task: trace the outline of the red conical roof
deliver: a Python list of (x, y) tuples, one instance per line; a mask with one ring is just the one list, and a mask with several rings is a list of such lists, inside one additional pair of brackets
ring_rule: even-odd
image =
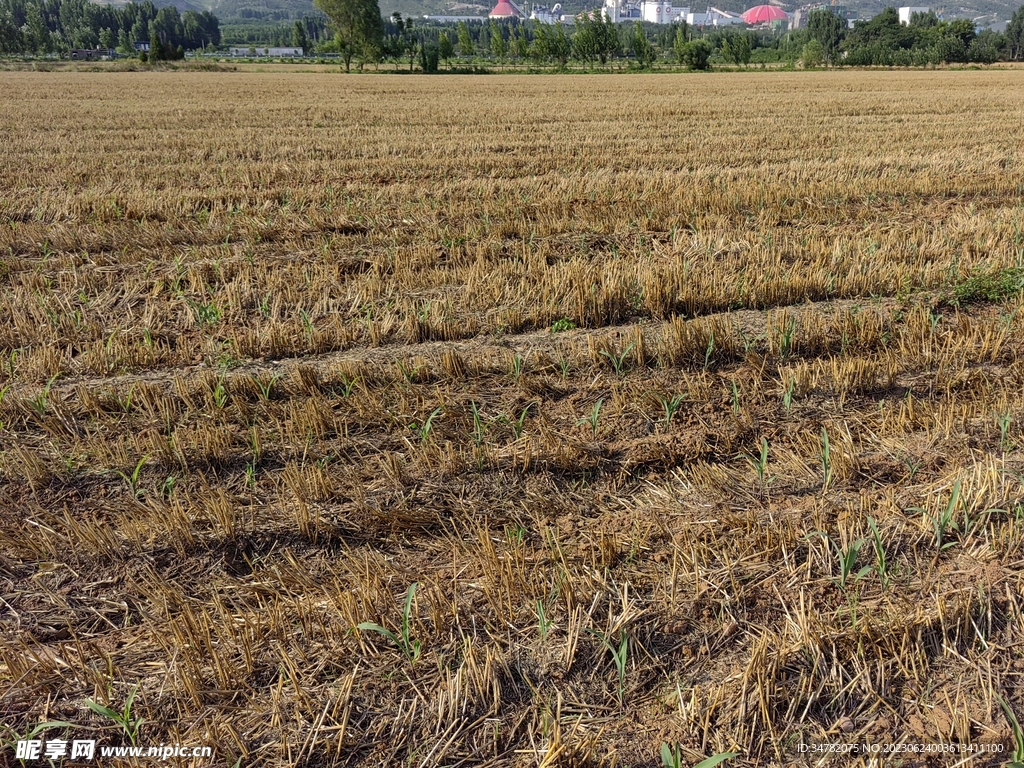
[(518, 14), (511, 4), (506, 0), (499, 0), (496, 6), (492, 10), (489, 15), (491, 17), (517, 17)]
[(785, 20), (789, 17), (783, 10), (775, 6), (769, 5), (760, 5), (749, 9), (742, 14), (743, 21), (748, 24), (752, 24), (765, 23), (778, 20)]

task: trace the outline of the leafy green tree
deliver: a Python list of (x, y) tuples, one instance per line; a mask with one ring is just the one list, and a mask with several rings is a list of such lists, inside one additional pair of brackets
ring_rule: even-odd
[(537, 28), (534, 34), (534, 38), (530, 46), (530, 56), (534, 62), (539, 64), (548, 60), (551, 56), (550, 45), (550, 41), (547, 25), (541, 24)]
[(508, 51), (507, 43), (502, 33), (501, 27), (495, 19), (490, 19), (490, 46), (492, 55), (502, 64)]
[(818, 42), (822, 48), (826, 64), (832, 64), (834, 60), (845, 35), (847, 27), (845, 20), (828, 10), (824, 9), (810, 11), (808, 18), (808, 28), (810, 37)]
[(462, 21), (458, 21), (458, 30), (459, 52), (461, 56), (473, 56), (475, 53), (475, 47), (468, 25)]
[(1006, 42), (1010, 58), (1016, 61), (1024, 57), (1024, 6), (1021, 6), (1012, 16), (1005, 33)]
[(420, 54), (421, 70), (425, 73), (434, 73), (438, 72), (439, 66), (439, 47), (435, 44), (420, 44)]
[(750, 61), (752, 53), (752, 45), (749, 35), (742, 34), (737, 36), (732, 47), (732, 51), (733, 61), (738, 65), (746, 66)]
[(805, 68), (810, 69), (821, 66), (825, 60), (825, 55), (823, 45), (816, 39), (812, 38), (803, 47), (802, 61)]
[(978, 33), (970, 45), (968, 51), (968, 61), (986, 64), (992, 64), (999, 59), (1000, 53), (1006, 46), (1006, 37), (989, 29), (985, 29)]
[(606, 64), (609, 58), (617, 56), (621, 49), (620, 40), (617, 27), (610, 17), (602, 15), (595, 23), (596, 52), (602, 65)]
[(412, 74), (414, 60), (418, 46), (422, 54), (422, 46), (414, 31), (412, 18), (403, 19), (400, 13), (396, 12), (391, 16), (398, 33), (392, 44), (391, 51), (397, 61), (407, 54), (409, 58), (408, 72)]
[(24, 44), (26, 52), (44, 54), (52, 52), (54, 48), (54, 43), (48, 25), (38, 4), (32, 3), (27, 6), (26, 13), (26, 21), (22, 28), (25, 37)]
[(383, 23), (377, 0), (314, 0), (314, 5), (330, 19), (341, 54), (345, 63), (346, 71), (350, 71), (352, 58), (358, 54), (365, 60), (377, 60), (383, 51), (384, 37)]
[(22, 50), (22, 43), (20, 31), (15, 25), (12, 19), (8, 14), (0, 13), (0, 53), (15, 53)]
[(678, 63), (681, 65), (685, 64), (685, 55), (686, 47), (688, 42), (686, 33), (684, 28), (681, 27), (676, 29), (673, 45), (673, 49)]
[(894, 52), (898, 49), (911, 49), (918, 43), (923, 32), (900, 23), (898, 11), (893, 7), (888, 7), (868, 21), (858, 21), (853, 29), (846, 36), (843, 46), (847, 53), (846, 62), (853, 65), (890, 64)]
[(908, 26), (917, 29), (926, 29), (938, 26), (939, 22), (937, 15), (934, 11), (930, 10), (926, 12), (915, 12), (911, 14)]
[(566, 35), (562, 24), (556, 24), (554, 33), (550, 36), (548, 41), (549, 47), (549, 55), (558, 62), (561, 69), (565, 67), (571, 54), (571, 44), (569, 39)]
[(150, 36), (150, 40), (149, 61), (159, 61), (164, 59), (163, 47), (157, 32), (154, 30)]
[(647, 69), (653, 64), (656, 53), (653, 46), (648, 39), (646, 34), (640, 21), (636, 21), (634, 25), (633, 34), (631, 40), (631, 48), (634, 54), (637, 65), (640, 69)]
[(691, 70), (707, 70), (710, 65), (710, 59), (713, 49), (711, 43), (704, 39), (698, 39), (686, 43), (682, 50), (682, 58), (681, 63)]
[(573, 58), (590, 64), (597, 56), (598, 41), (594, 28), (596, 24), (585, 12), (577, 18), (575, 29), (571, 42)]
[(516, 60), (525, 59), (529, 56), (530, 44), (522, 27), (520, 27), (512, 41), (511, 48), (512, 55)]
[(438, 50), (440, 58), (445, 61), (447, 67), (450, 69), (450, 60), (454, 53), (454, 46), (446, 32), (442, 31), (439, 35), (438, 40)]
[(292, 38), (292, 45), (297, 48), (301, 48), (304, 53), (308, 53), (308, 40), (304, 24), (301, 20), (296, 20), (294, 24)]

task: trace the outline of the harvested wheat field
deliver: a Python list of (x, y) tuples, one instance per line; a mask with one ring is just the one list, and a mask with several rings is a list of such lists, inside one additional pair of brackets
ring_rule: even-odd
[[(177, 760), (195, 766), (691, 766), (712, 755), (739, 753), (723, 765), (1002, 765), (1014, 753), (1013, 711), (1024, 717), (1024, 299), (1024, 96), (1020, 70), (567, 77), (417, 77), (249, 73), (0, 73), (0, 132), (0, 718), (5, 762), (14, 764), (17, 740), (92, 739), (102, 746), (210, 745), (214, 757)], [(93, 765), (153, 765), (153, 759), (102, 757)], [(860, 745), (854, 754), (821, 753), (819, 745)]]

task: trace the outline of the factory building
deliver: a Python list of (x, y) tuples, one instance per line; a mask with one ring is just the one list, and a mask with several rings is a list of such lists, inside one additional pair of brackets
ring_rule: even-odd
[(513, 0), (498, 0), (496, 5), (489, 14), (489, 18), (493, 18), (497, 19), (504, 18), (525, 18), (526, 15), (520, 6)]
[(685, 20), (691, 26), (725, 26), (744, 23), (742, 16), (723, 11), (719, 9), (709, 6), (705, 13), (687, 13)]
[(642, 21), (657, 24), (669, 24), (684, 20), (690, 11), (689, 7), (673, 7), (671, 0), (605, 0), (602, 10), (602, 14), (614, 23), (633, 21)]
[(539, 5), (535, 4), (531, 6), (531, 12), (529, 18), (543, 24), (555, 24), (563, 22), (562, 7), (561, 3), (556, 3), (549, 8), (544, 5)]

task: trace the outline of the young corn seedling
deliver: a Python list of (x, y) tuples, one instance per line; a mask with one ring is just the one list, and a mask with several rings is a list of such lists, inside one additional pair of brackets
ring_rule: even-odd
[(342, 396), (342, 397), (347, 398), (351, 395), (355, 387), (359, 380), (357, 376), (350, 378), (346, 376), (342, 376), (338, 390)]
[(128, 389), (126, 396), (115, 395), (115, 399), (122, 411), (126, 414), (130, 414), (132, 407), (132, 400), (135, 387), (134, 385)]
[(792, 350), (793, 339), (795, 334), (796, 326), (795, 320), (790, 317), (786, 317), (779, 329), (780, 334), (779, 351), (779, 355), (780, 359), (784, 360), (788, 358)]
[(553, 622), (546, 614), (543, 601), (541, 600), (537, 600), (536, 605), (536, 610), (538, 618), (538, 627), (540, 636), (542, 641), (546, 640), (546, 638), (549, 632)]
[(821, 460), (823, 471), (823, 478), (822, 491), (823, 493), (827, 491), (832, 478), (832, 469), (830, 445), (827, 430), (822, 426), (821, 436), (822, 436)]
[(510, 370), (510, 374), (514, 380), (519, 380), (524, 372), (525, 362), (524, 358), (520, 354), (515, 354), (513, 357)]
[(173, 494), (176, 482), (176, 478), (172, 475), (168, 475), (160, 487), (161, 496), (166, 499), (169, 499)]
[(577, 425), (590, 425), (594, 439), (597, 439), (598, 425), (601, 407), (603, 403), (603, 398), (600, 398), (595, 404), (590, 415), (586, 417), (581, 418), (577, 421)]
[(793, 396), (796, 384), (796, 380), (791, 378), (787, 387), (783, 395), (783, 406), (786, 413), (790, 412), (792, 404)]
[(727, 752), (725, 753), (719, 753), (703, 760), (694, 766), (694, 768), (714, 768), (720, 764), (739, 755), (739, 752)]
[(935, 515), (930, 515), (924, 507), (910, 507), (909, 510), (922, 513), (931, 524), (936, 545), (938, 551), (941, 552), (955, 545), (956, 542), (947, 541), (948, 534), (951, 529), (959, 531), (959, 526), (954, 518), (956, 509), (960, 499), (961, 491), (961, 483), (958, 479), (954, 485), (950, 498), (945, 508)]
[[(683, 759), (683, 753), (680, 745), (676, 744), (673, 745), (663, 742), (661, 746), (661, 757), (663, 768), (684, 768)], [(698, 763), (694, 768), (714, 768), (723, 762), (737, 756), (739, 753), (730, 752), (728, 753), (720, 753), (707, 758)]]
[(228, 394), (223, 382), (225, 381), (222, 376), (218, 381), (212, 393), (213, 402), (217, 409), (222, 410), (226, 405), (228, 398)]
[(714, 333), (712, 329), (710, 333), (708, 343), (705, 351), (704, 368), (705, 372), (710, 367), (712, 360), (712, 356), (714, 349)]
[(35, 397), (27, 399), (30, 405), (39, 416), (45, 415), (48, 405), (50, 391), (54, 382), (60, 374), (56, 374), (51, 378), (40, 392)]
[(663, 768), (683, 768), (682, 758), (682, 754), (678, 744), (672, 745), (663, 741), (660, 752)]
[(732, 404), (734, 416), (738, 416), (740, 412), (740, 393), (738, 385), (736, 381), (732, 379), (731, 383), (732, 395)]
[(854, 580), (858, 580), (873, 569), (869, 566), (862, 567), (855, 575), (853, 570), (862, 547), (866, 543), (864, 539), (860, 539), (850, 544), (847, 548), (843, 549), (840, 543), (830, 537), (825, 532), (816, 531), (808, 536), (816, 535), (826, 540), (833, 549), (840, 567), (840, 577), (831, 581), (845, 591), (852, 574)]
[(1010, 447), (1008, 439), (1008, 434), (1012, 419), (1008, 412), (997, 417), (997, 423), (1000, 430), (1001, 439), (1000, 442), (1001, 450), (1005, 451), (1009, 450)]
[(201, 326), (217, 324), (221, 317), (221, 311), (215, 302), (201, 303), (186, 300), (192, 310), (197, 323)]
[(471, 404), (471, 409), (473, 416), (473, 431), (472, 435), (474, 442), (478, 447), (482, 445), (486, 429), (481, 416), (477, 405), (474, 400)]
[(763, 494), (767, 484), (771, 482), (767, 475), (767, 465), (769, 453), (769, 446), (767, 440), (762, 437), (760, 444), (760, 450), (759, 455), (741, 454), (753, 468), (757, 476), (761, 492)]
[(414, 422), (409, 427), (419, 436), (422, 442), (427, 443), (431, 432), (434, 419), (442, 412), (444, 406), (439, 406), (432, 411), (430, 415), (426, 418), (422, 424)]
[(516, 438), (519, 439), (524, 431), (525, 421), (530, 409), (535, 403), (529, 403), (524, 408), (517, 419), (513, 422), (509, 422)]
[(888, 588), (890, 576), (887, 566), (886, 555), (881, 536), (875, 520), (869, 517), (867, 521), (872, 534), (872, 542), (876, 560), (876, 564), (875, 569), (878, 574), (882, 584), (883, 590)]
[(589, 632), (599, 639), (612, 656), (618, 673), (618, 680), (617, 695), (620, 707), (623, 705), (627, 664), (628, 660), (629, 646), (628, 637), (625, 630), (621, 630), (618, 640), (618, 647), (613, 643), (611, 638), (598, 630), (588, 628)]
[(663, 425), (667, 430), (675, 414), (684, 400), (686, 396), (685, 394), (678, 394), (669, 398), (659, 395), (658, 400), (662, 406), (664, 414)]
[(282, 378), (282, 374), (274, 374), (268, 379), (258, 378), (254, 379), (259, 391), (259, 398), (263, 401), (269, 401), (278, 381)]
[(601, 350), (600, 355), (605, 357), (611, 364), (616, 374), (620, 376), (623, 374), (625, 365), (626, 358), (635, 346), (635, 343), (631, 343), (621, 354), (616, 354), (607, 350)]
[(393, 642), (403, 653), (410, 662), (416, 662), (421, 653), (421, 641), (411, 639), (411, 611), (415, 593), (419, 582), (413, 582), (407, 592), (403, 610), (402, 623), (399, 635), (373, 622), (363, 622), (357, 625), (356, 630), (377, 632)]
[(139, 498), (143, 495), (143, 490), (140, 486), (139, 481), (142, 468), (147, 463), (149, 456), (145, 454), (138, 462), (130, 475), (118, 470), (117, 472), (127, 484), (135, 497)]
[(315, 329), (313, 322), (304, 308), (300, 308), (299, 312), (307, 342), (310, 339)]
[(144, 722), (142, 717), (132, 718), (132, 705), (138, 690), (138, 684), (132, 690), (121, 712), (113, 710), (90, 699), (86, 699), (85, 703), (91, 710), (109, 719), (120, 726), (133, 746), (135, 747), (139, 731)]
[(1012, 761), (1006, 764), (1004, 768), (1024, 768), (1024, 733), (1014, 712), (1007, 701), (997, 693), (996, 696), (1011, 727), (1013, 734), (1015, 747), (1012, 756)]

